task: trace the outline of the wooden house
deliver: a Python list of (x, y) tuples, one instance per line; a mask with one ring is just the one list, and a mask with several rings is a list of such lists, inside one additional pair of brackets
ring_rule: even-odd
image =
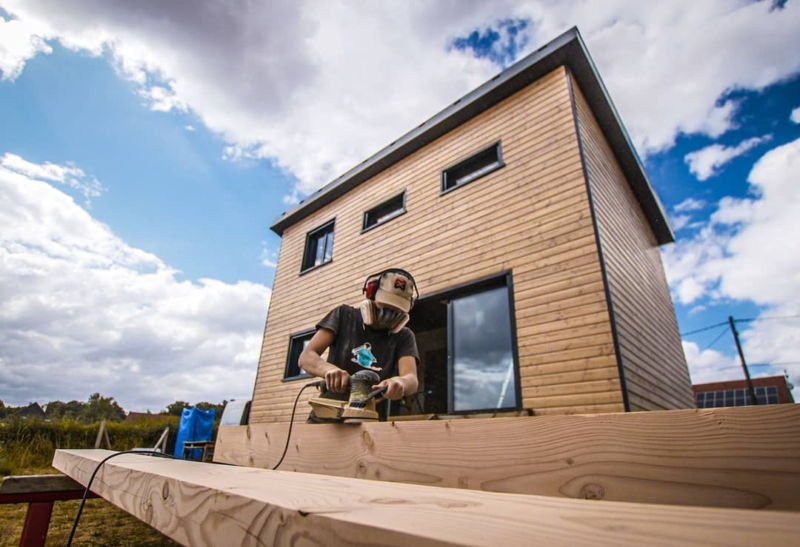
[(574, 28), (504, 71), (307, 198), (275, 220), (270, 228), (282, 237), (252, 403), (250, 423), (289, 421), (295, 394), (308, 379), (297, 366), (297, 358), (317, 322), (337, 304), (359, 305), (365, 276), (394, 266), (413, 273), (421, 295), (408, 324), (415, 333), (420, 352), (420, 391), (410, 407), (419, 413), (454, 414), (487, 411), (520, 411), (540, 415), (694, 408), (694, 398), (658, 246), (674, 241), (666, 215), (578, 32)]
[[(157, 461), (149, 456), (96, 450), (57, 450), (53, 466), (183, 545), (698, 545), (790, 545), (800, 537), (800, 505), (800, 405), (696, 409), (658, 249), (673, 238), (664, 214), (577, 31), (573, 30), (527, 57), (282, 215), (271, 227), (283, 237), (248, 425), (220, 426), (214, 452), (215, 465), (182, 461)], [(422, 292), (410, 322), (420, 346), (421, 411), (446, 415), (525, 410), (552, 416), (376, 422), (351, 425), (289, 424), (294, 399), (309, 379), (297, 369), (297, 358), (318, 319), (339, 303), (359, 304), (364, 277), (390, 266), (412, 271)]]

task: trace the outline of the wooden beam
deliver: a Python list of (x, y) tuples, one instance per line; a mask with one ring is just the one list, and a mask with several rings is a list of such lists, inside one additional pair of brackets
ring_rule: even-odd
[(83, 492), (86, 487), (77, 483), (69, 477), (61, 474), (48, 474), (46, 475), (33, 475), (11, 476), (3, 477), (0, 487), (0, 495), (42, 493), (78, 491)]
[[(424, 546), (483, 545), (523, 546), (684, 545), (790, 545), (800, 537), (800, 521), (795, 514), (725, 509), (690, 508), (610, 502), (606, 503), (449, 489), (405, 484), (388, 485), (372, 481), (172, 460), (125, 453), (107, 462), (98, 473), (91, 490), (182, 544), (194, 546), (209, 545), (417, 545)], [(113, 452), (102, 450), (57, 450), (53, 466), (84, 484), (100, 461)]]
[[(339, 425), (295, 424), (288, 452), (280, 469), (337, 476), (501, 492), (662, 504), (800, 510), (800, 404), (774, 406), (570, 416), (552, 416)], [(213, 461), (251, 467), (273, 468), (283, 451), (289, 424), (262, 424), (238, 427), (220, 427)]]

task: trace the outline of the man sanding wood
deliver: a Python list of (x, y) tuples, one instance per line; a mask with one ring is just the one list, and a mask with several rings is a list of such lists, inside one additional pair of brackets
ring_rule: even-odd
[[(358, 309), (348, 305), (340, 305), (327, 314), (316, 326), (317, 331), (299, 357), (299, 365), (305, 372), (324, 379), (327, 386), (321, 397), (348, 400), (352, 375), (367, 370), (377, 373), (379, 380), (371, 389), (387, 388), (382, 395), (385, 399), (396, 400), (415, 393), (418, 387), (417, 368), (419, 355), (414, 334), (406, 325), (418, 293), (414, 278), (405, 270), (392, 268), (367, 277), (362, 289), (365, 299)], [(321, 423), (328, 421), (316, 416), (312, 409), (308, 422)], [(329, 349), (327, 361), (320, 356)]]

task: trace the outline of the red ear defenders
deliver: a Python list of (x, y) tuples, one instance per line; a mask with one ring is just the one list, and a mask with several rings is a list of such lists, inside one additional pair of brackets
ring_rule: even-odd
[(390, 273), (396, 273), (404, 276), (411, 280), (414, 288), (415, 295), (412, 299), (412, 306), (419, 297), (416, 283), (412, 275), (408, 272), (401, 269), (391, 268), (369, 276), (365, 281), (362, 291), (367, 299), (374, 301), (375, 296), (380, 285), (381, 280), (384, 275)]

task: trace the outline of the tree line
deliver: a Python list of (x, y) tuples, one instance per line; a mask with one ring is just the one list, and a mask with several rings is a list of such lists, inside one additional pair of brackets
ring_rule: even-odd
[[(86, 424), (95, 423), (104, 420), (115, 422), (123, 422), (128, 414), (117, 402), (113, 397), (104, 397), (98, 393), (91, 394), (86, 402), (74, 400), (69, 402), (57, 401), (52, 401), (43, 406), (46, 420), (70, 420)], [(169, 416), (180, 416), (184, 408), (196, 407), (205, 410), (215, 409), (215, 420), (220, 418), (227, 401), (217, 404), (202, 402), (191, 404), (185, 401), (177, 400), (155, 414)], [(31, 405), (15, 406), (7, 406), (0, 399), (0, 420), (15, 417)]]

